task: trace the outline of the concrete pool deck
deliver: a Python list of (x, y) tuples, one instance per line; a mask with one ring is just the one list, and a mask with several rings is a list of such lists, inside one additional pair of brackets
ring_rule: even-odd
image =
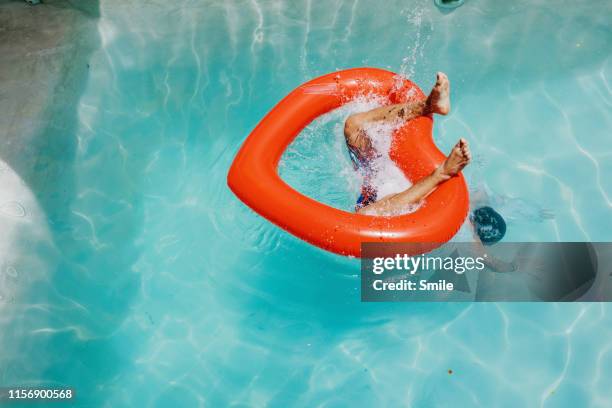
[[(87, 60), (91, 50), (95, 46), (97, 3), (88, 0), (77, 4), (64, 0), (49, 0), (35, 7), (23, 1), (0, 1), (0, 98), (0, 228), (3, 232), (0, 239), (0, 305), (13, 303), (20, 287), (34, 280), (44, 278), (45, 265), (28, 251), (28, 246), (39, 245), (52, 249), (54, 245), (48, 227), (44, 205), (37, 196), (39, 186), (51, 180), (45, 173), (47, 169), (40, 171), (40, 163), (45, 160), (39, 153), (54, 143), (50, 129), (63, 127), (78, 101), (87, 71)], [(69, 131), (64, 138), (74, 137)]]
[[(63, 0), (49, 0), (34, 7), (23, 1), (0, 1), (0, 53), (3, 57), (0, 61), (0, 82), (2, 86), (0, 93), (0, 136), (3, 146), (2, 150), (12, 152), (20, 147), (14, 146), (16, 140), (21, 140), (37, 132), (45, 123), (45, 109), (53, 102), (57, 91), (65, 90), (73, 84), (70, 70), (66, 71), (66, 65), (89, 45), (78, 34), (86, 31), (96, 30), (95, 14), (84, 7), (77, 8), (72, 2)], [(80, 2), (90, 4), (90, 10), (94, 7), (94, 2)], [(79, 41), (71, 41), (74, 37)]]

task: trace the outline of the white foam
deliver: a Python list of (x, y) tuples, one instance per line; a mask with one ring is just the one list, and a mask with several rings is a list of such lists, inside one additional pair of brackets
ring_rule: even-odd
[(388, 122), (374, 122), (365, 126), (365, 130), (368, 135), (377, 154), (371, 163), (371, 167), (370, 184), (377, 190), (377, 194), (379, 199), (391, 194), (398, 193), (409, 188), (412, 184), (389, 156), (392, 140), (393, 133), (401, 124), (401, 122), (390, 123)]
[[(393, 133), (402, 123), (401, 121), (391, 122), (372, 122), (365, 129), (377, 154), (370, 162), (368, 168), (355, 170), (350, 162), (344, 135), (344, 125), (347, 118), (352, 114), (365, 112), (388, 104), (388, 99), (373, 95), (359, 97), (344, 105), (318, 118), (306, 128), (287, 150), (279, 166), (280, 175), (305, 194), (323, 202), (351, 211), (364, 183), (364, 177), (368, 175), (368, 183), (377, 190), (378, 199), (403, 191), (410, 187), (411, 183), (389, 156)], [(308, 173), (317, 179), (317, 183), (307, 182), (304, 178), (304, 173)], [(398, 214), (413, 212), (416, 206), (402, 208)], [(337, 175), (345, 184), (339, 187)]]
[[(398, 120), (393, 122), (373, 122), (365, 126), (365, 130), (368, 135), (377, 154), (371, 161), (369, 171), (369, 184), (376, 189), (378, 200), (388, 195), (398, 193), (409, 188), (412, 184), (389, 156), (393, 134), (403, 122)], [(337, 113), (341, 115), (342, 121), (342, 129), (345, 121), (350, 115), (355, 113), (366, 112), (384, 105), (387, 101), (382, 98), (374, 96), (362, 96), (336, 110)], [(358, 181), (362, 184), (364, 174), (357, 170), (360, 176)], [(341, 140), (345, 140), (343, 134), (340, 134)]]

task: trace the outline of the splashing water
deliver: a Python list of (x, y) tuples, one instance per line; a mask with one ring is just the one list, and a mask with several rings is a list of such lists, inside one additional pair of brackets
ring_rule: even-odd
[[(401, 121), (387, 122), (373, 122), (364, 128), (377, 154), (371, 161), (367, 169), (355, 169), (350, 159), (343, 132), (344, 123), (351, 114), (367, 111), (381, 106), (386, 102), (382, 98), (373, 96), (362, 96), (318, 118), (305, 128), (289, 147), (282, 158), (279, 167), (279, 173), (284, 180), (302, 193), (312, 198), (337, 208), (349, 211), (353, 210), (367, 171), (369, 184), (376, 189), (378, 198), (400, 192), (410, 187), (411, 183), (389, 156), (393, 132), (403, 123)], [(406, 206), (401, 213), (412, 212), (415, 208)], [(308, 177), (304, 177), (304, 172), (308, 173)]]
[(401, 61), (399, 72), (398, 81), (404, 78), (413, 79), (417, 72), (426, 72), (418, 65), (427, 60), (424, 57), (424, 50), (431, 37), (431, 33), (433, 30), (432, 17), (425, 12), (429, 9), (421, 4), (413, 8), (409, 8), (402, 10), (401, 14), (405, 17), (407, 30), (404, 37), (408, 40), (405, 55)]
[(389, 153), (391, 146), (393, 133), (404, 123), (400, 121), (394, 121), (392, 122), (373, 122), (367, 125), (364, 129), (370, 139), (377, 154), (372, 160), (370, 167), (371, 168), (370, 183), (376, 188), (379, 198), (402, 191), (409, 187), (411, 183), (391, 159)]
[[(402, 10), (401, 15), (405, 18), (406, 26), (402, 40), (406, 42), (405, 52), (396, 75), (394, 87), (396, 92), (401, 90), (404, 84), (405, 78), (417, 83), (417, 71), (422, 73), (428, 71), (425, 67), (427, 60), (424, 55), (425, 46), (427, 45), (432, 35), (433, 29), (432, 16), (427, 13), (428, 8), (421, 4), (412, 8)], [(409, 94), (405, 96), (409, 100), (412, 96)], [(409, 92), (413, 92), (412, 88)]]
[[(285, 152), (279, 166), (279, 172), (282, 178), (300, 192), (316, 200), (343, 210), (352, 211), (364, 181), (364, 169), (354, 170), (344, 139), (343, 128), (346, 118), (354, 113), (362, 112), (382, 106), (387, 101), (371, 96), (363, 96), (329, 113), (318, 118), (305, 128)], [(376, 189), (378, 199), (407, 189), (412, 184), (389, 157), (392, 135), (402, 122), (372, 123), (365, 129), (378, 154), (369, 165), (369, 183)], [(422, 71), (420, 65), (424, 59), (424, 50), (433, 30), (432, 17), (426, 13), (428, 9), (424, 3), (401, 11), (407, 26), (405, 37), (408, 44), (400, 65), (395, 85), (398, 90), (402, 88), (405, 77), (414, 80), (417, 70)], [(414, 212), (418, 205), (402, 208), (396, 215)], [(411, 89), (405, 97), (409, 100), (413, 98)], [(309, 173), (306, 178), (303, 173)]]

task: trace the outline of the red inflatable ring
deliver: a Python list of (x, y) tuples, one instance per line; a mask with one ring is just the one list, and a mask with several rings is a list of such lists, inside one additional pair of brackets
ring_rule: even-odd
[[(228, 174), (228, 186), (243, 202), (265, 218), (298, 237), (321, 248), (343, 255), (361, 256), (361, 242), (400, 242), (421, 243), (428, 249), (433, 249), (452, 238), (465, 220), (469, 206), (469, 194), (462, 174), (442, 184), (426, 198), (425, 203), (414, 213), (389, 217), (362, 215), (333, 208), (303, 195), (284, 182), (277, 173), (278, 164), (284, 151), (305, 126), (319, 116), (339, 107), (360, 95), (374, 94), (388, 98), (390, 103), (401, 103), (408, 98), (426, 98), (421, 90), (410, 81), (400, 79), (392, 72), (371, 68), (358, 68), (331, 73), (307, 82), (290, 93), (271, 110), (250, 134), (236, 156)], [(429, 174), (444, 161), (445, 156), (435, 145), (432, 138), (432, 117), (421, 117), (407, 123), (394, 133), (390, 156), (410, 180), (415, 181)]]

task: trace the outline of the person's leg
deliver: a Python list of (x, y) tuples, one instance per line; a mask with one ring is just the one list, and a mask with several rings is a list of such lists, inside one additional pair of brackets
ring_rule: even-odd
[(346, 141), (349, 147), (359, 152), (362, 156), (366, 157), (372, 153), (372, 148), (371, 143), (363, 127), (369, 123), (380, 121), (408, 121), (417, 117), (434, 113), (445, 115), (450, 111), (450, 85), (447, 76), (441, 72), (437, 74), (436, 83), (427, 99), (422, 101), (385, 106), (361, 113), (357, 113), (349, 116), (346, 121), (344, 131)]
[(395, 194), (387, 196), (373, 203), (360, 208), (357, 212), (361, 214), (376, 215), (391, 215), (399, 213), (407, 206), (418, 203), (432, 192), (437, 186), (455, 176), (471, 161), (471, 154), (467, 141), (461, 138), (454, 147), (444, 163), (428, 176), (420, 180), (405, 191)]

